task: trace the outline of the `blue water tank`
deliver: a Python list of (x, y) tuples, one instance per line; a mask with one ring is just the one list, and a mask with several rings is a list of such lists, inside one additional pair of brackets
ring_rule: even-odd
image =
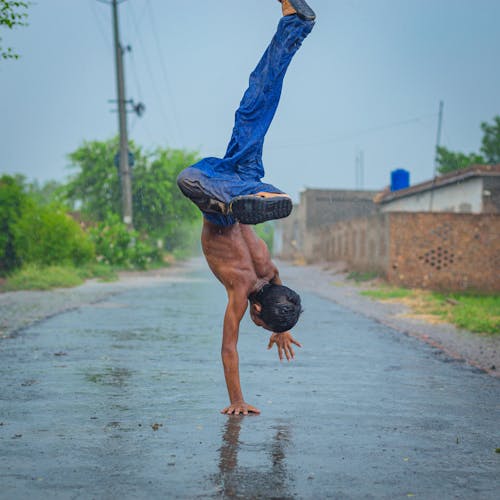
[(396, 169), (391, 172), (391, 191), (395, 191), (403, 189), (408, 188), (410, 184), (410, 174), (407, 170), (401, 169)]

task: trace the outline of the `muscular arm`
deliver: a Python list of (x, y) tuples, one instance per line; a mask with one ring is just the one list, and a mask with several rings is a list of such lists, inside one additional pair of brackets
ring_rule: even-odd
[(239, 326), (247, 308), (247, 296), (231, 291), (229, 293), (229, 299), (224, 319), (222, 347), (221, 352), (225, 378), (230, 402), (230, 406), (222, 410), (222, 413), (232, 414), (233, 413), (237, 414), (241, 413), (246, 414), (249, 412), (260, 413), (259, 410), (245, 403), (243, 397), (240, 383), (239, 368), (239, 359), (237, 349)]

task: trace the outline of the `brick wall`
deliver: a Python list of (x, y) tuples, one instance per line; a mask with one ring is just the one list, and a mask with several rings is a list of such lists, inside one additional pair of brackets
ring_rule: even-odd
[(391, 213), (390, 218), (389, 238), (390, 244), (387, 277), (390, 282), (396, 285), (442, 290), (475, 290), (487, 292), (500, 292), (500, 215), (485, 214), (423, 213)]
[(453, 291), (472, 290), (487, 292), (500, 292), (500, 214), (472, 214), (413, 212), (399, 212), (380, 214), (335, 223), (325, 227), (309, 229), (300, 222), (300, 213), (298, 209), (290, 219), (280, 225), (282, 237), (282, 258), (303, 258), (308, 262), (345, 262), (350, 270), (375, 271), (385, 276), (391, 284), (401, 286)]

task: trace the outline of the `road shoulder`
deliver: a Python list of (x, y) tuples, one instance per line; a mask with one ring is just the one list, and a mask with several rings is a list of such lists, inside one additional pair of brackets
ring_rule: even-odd
[(414, 317), (404, 317), (411, 311), (404, 304), (380, 302), (360, 295), (363, 288), (346, 279), (346, 274), (331, 266), (318, 264), (319, 265), (295, 266), (287, 262), (279, 262), (280, 274), (286, 284), (298, 290), (310, 292), (337, 303), (353, 311), (373, 319), (402, 333), (416, 338), (434, 347), (451, 359), (465, 362), (488, 373), (493, 376), (500, 377), (500, 336), (495, 336), (472, 333), (446, 323), (436, 324)]

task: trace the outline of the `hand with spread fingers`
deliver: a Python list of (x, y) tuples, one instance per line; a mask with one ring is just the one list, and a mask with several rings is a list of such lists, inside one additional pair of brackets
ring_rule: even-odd
[(233, 403), (228, 407), (224, 408), (221, 412), (222, 414), (233, 415), (247, 415), (250, 413), (256, 414), (260, 414), (260, 410), (253, 406), (248, 404), (243, 401), (238, 401)]
[(303, 347), (300, 343), (293, 338), (290, 332), (284, 332), (282, 333), (273, 333), (270, 338), (268, 346), (268, 350), (272, 348), (273, 344), (276, 344), (280, 360), (282, 362), (284, 355), (288, 361), (295, 358), (295, 354), (291, 344), (294, 344), (299, 347)]

